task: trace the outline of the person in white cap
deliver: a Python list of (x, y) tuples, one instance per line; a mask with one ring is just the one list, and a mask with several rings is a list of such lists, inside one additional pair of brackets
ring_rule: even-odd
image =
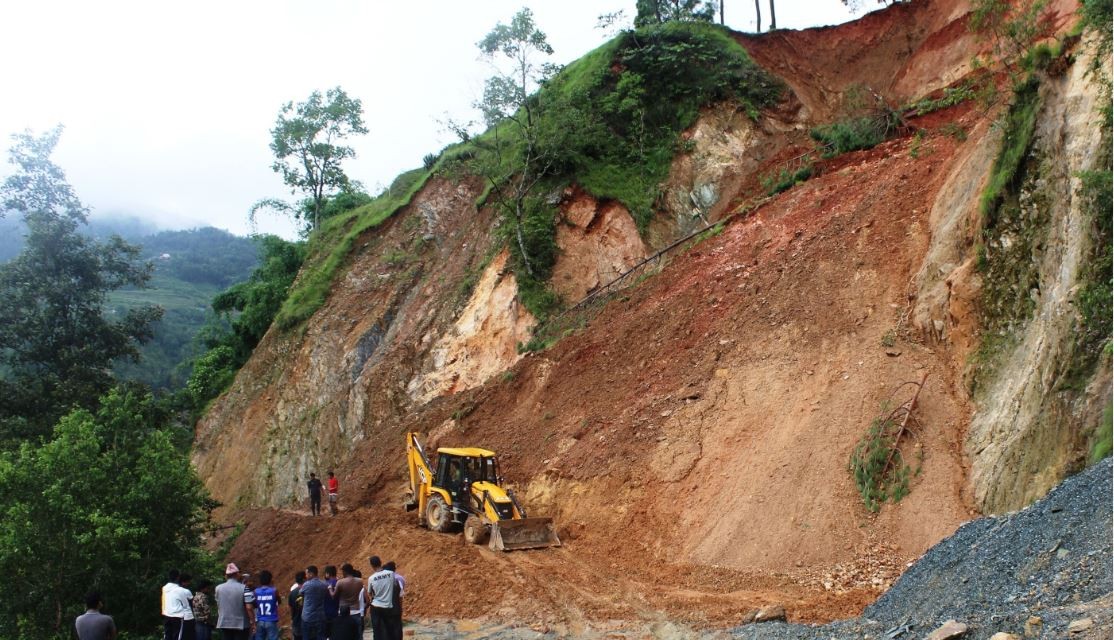
[(255, 633), (254, 607), (249, 595), (250, 593), (239, 580), (240, 571), (234, 563), (229, 563), (225, 569), (226, 582), (216, 587), (215, 598), (218, 610), (218, 619), (216, 628), (222, 631), (222, 638), (226, 640), (247, 640)]

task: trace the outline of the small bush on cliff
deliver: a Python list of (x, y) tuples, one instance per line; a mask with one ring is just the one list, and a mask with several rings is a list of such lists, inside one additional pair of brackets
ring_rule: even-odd
[(975, 89), (971, 83), (966, 81), (956, 86), (945, 88), (939, 97), (933, 98), (926, 97), (911, 103), (901, 109), (905, 112), (911, 112), (917, 116), (922, 116), (932, 112), (951, 107), (976, 97)]
[(814, 128), (810, 132), (811, 137), (826, 147), (822, 155), (827, 158), (853, 151), (869, 149), (883, 142), (892, 131), (897, 127), (899, 120), (896, 114), (889, 112), (862, 116)]
[[(883, 403), (879, 414), (871, 423), (866, 433), (855, 446), (849, 461), (849, 467), (865, 507), (872, 512), (877, 512), (886, 501), (896, 503), (910, 492), (910, 479), (920, 472), (922, 449), (917, 448), (918, 458), (916, 468), (912, 467), (905, 459), (902, 450), (902, 441), (912, 435), (912, 427), (920, 426), (912, 413), (915, 400), (893, 407), (892, 400)], [(907, 385), (900, 385), (899, 390)]]

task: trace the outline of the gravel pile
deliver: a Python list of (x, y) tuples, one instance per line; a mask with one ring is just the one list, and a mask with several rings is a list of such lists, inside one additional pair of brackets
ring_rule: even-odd
[[(998, 631), (1043, 638), (1080, 637), (1110, 637), (1112, 570), (1112, 464), (1108, 459), (1066, 480), (1044, 498), (1019, 512), (971, 521), (929, 551), (895, 583), (893, 587), (858, 618), (820, 626), (768, 623), (747, 625), (731, 630), (734, 637), (771, 639), (844, 638), (920, 639), (951, 618), (970, 626), (965, 638), (986, 639)], [(1086, 633), (1069, 634), (1068, 624), (1090, 616), (1095, 626)]]

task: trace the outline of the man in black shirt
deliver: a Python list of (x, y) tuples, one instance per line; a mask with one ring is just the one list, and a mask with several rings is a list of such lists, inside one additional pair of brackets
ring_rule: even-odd
[(321, 481), (316, 477), (314, 473), (310, 473), (310, 479), (307, 483), (311, 505), (312, 516), (320, 515), (322, 492), (323, 486)]
[(306, 580), (306, 575), (304, 571), (298, 571), (295, 577), (295, 584), (291, 589), (288, 596), (288, 603), (291, 613), (291, 624), (292, 634), (295, 640), (299, 640), (302, 636), (302, 616), (301, 618), (303, 599), (300, 589)]

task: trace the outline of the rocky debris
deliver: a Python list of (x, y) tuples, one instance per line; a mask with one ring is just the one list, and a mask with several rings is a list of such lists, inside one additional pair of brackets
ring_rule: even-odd
[(925, 637), (925, 640), (950, 640), (954, 638), (958, 638), (966, 634), (968, 630), (968, 625), (954, 620), (949, 620)]
[(786, 621), (786, 612), (784, 606), (778, 604), (774, 604), (763, 607), (757, 611), (754, 620), (757, 623), (762, 623), (776, 621)]
[(1020, 640), (1020, 637), (1014, 634), (1003, 632), (999, 632), (991, 636), (989, 640)]
[(827, 592), (839, 594), (864, 589), (873, 589), (880, 593), (892, 585), (906, 567), (906, 563), (895, 546), (883, 543), (875, 543), (857, 550), (855, 559), (817, 570), (808, 570), (799, 579), (805, 584), (822, 588)]
[[(816, 638), (847, 639), (868, 637), (903, 640), (927, 636), (932, 638), (955, 637), (930, 635), (946, 621), (965, 620), (968, 628), (964, 639), (1004, 638), (1020, 631), (1028, 638), (1110, 637), (1110, 608), (1114, 567), (1112, 563), (1112, 464), (1108, 459), (1064, 481), (1045, 497), (1019, 512), (973, 520), (931, 549), (859, 618), (818, 626), (777, 623), (744, 626), (732, 630), (734, 637), (777, 640)], [(1101, 633), (1083, 632), (1099, 625), (1095, 620), (1102, 621)]]
[(1074, 634), (1086, 631), (1094, 627), (1094, 621), (1090, 618), (1083, 618), (1072, 621), (1068, 626), (1068, 632)]

